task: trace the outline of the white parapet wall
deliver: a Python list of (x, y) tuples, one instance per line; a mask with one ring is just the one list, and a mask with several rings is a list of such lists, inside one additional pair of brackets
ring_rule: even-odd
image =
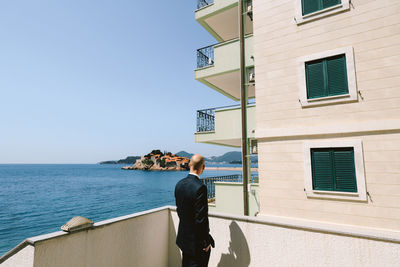
[[(257, 218), (210, 212), (209, 218), (211, 233), (215, 239), (216, 245), (211, 254), (209, 266), (227, 267), (238, 266), (242, 267), (253, 266), (261, 267), (268, 266), (376, 266), (400, 266), (400, 232), (390, 232), (364, 228), (354, 228), (338, 225), (316, 223), (309, 221), (297, 221), (287, 218), (271, 217)], [(176, 212), (172, 210), (171, 215), (176, 230), (179, 223), (179, 219)]]
[[(387, 231), (374, 229), (296, 220), (279, 217), (249, 217), (210, 212), (209, 217), (211, 233), (216, 241), (216, 247), (212, 250), (209, 266), (228, 267), (269, 266), (400, 266), (400, 232)], [(92, 229), (73, 233), (58, 232), (28, 239), (0, 259), (0, 267), (45, 267), (49, 266), (98, 267), (107, 266), (120, 267), (138, 266), (142, 267), (181, 266), (181, 254), (175, 243), (179, 220), (175, 207), (168, 206), (157, 209), (96, 223)]]
[(34, 247), (31, 245), (24, 242), (19, 246), (21, 247), (17, 247), (16, 251), (12, 251), (16, 254), (14, 254), (8, 258), (5, 262), (1, 263), (0, 262), (0, 266), (5, 267), (33, 267), (34, 265)]
[(59, 232), (27, 239), (13, 250), (0, 259), (0, 265), (6, 267), (12, 266), (19, 267), (43, 267), (47, 266), (52, 267), (80, 267), (139, 266), (168, 266), (170, 241), (169, 216), (169, 209), (165, 207), (144, 212), (116, 218), (96, 223), (92, 229), (82, 231), (73, 233)]

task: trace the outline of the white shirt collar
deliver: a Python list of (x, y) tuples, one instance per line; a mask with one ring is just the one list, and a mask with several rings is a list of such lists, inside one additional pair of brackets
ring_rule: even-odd
[(199, 175), (198, 175), (194, 173), (190, 172), (189, 175), (193, 175), (197, 177), (199, 179), (200, 179)]

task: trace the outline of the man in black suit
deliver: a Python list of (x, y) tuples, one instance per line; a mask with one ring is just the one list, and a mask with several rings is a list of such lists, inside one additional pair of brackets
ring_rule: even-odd
[(178, 215), (180, 219), (176, 243), (183, 253), (182, 264), (183, 267), (207, 267), (211, 250), (211, 246), (214, 247), (214, 241), (209, 232), (208, 209), (207, 187), (198, 179), (204, 170), (205, 166), (204, 158), (201, 155), (197, 154), (190, 159), (190, 172), (188, 176), (178, 182), (175, 188), (175, 196)]

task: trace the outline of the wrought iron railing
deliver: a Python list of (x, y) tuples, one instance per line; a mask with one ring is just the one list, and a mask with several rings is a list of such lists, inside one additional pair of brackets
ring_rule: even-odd
[[(240, 104), (238, 105), (233, 105), (221, 107), (217, 107), (208, 109), (198, 110), (197, 113), (197, 132), (200, 132), (215, 131), (215, 112), (216, 110), (220, 110), (236, 108), (240, 108)], [(252, 107), (256, 105), (254, 101), (250, 103), (248, 103), (248, 107)]]
[(215, 129), (215, 110), (214, 108), (212, 109), (197, 110), (197, 132), (201, 132), (214, 131)]
[(211, 4), (215, 1), (213, 0), (197, 0), (197, 9), (198, 9)]
[(214, 63), (214, 45), (209, 45), (211, 46), (204, 47), (197, 50), (197, 68), (201, 68), (215, 64)]
[[(234, 182), (241, 183), (242, 181), (242, 175), (240, 174), (236, 174), (234, 175), (218, 176), (201, 178), (200, 180), (206, 185), (207, 189), (208, 199), (216, 198), (215, 197), (215, 182)], [(257, 183), (260, 181), (259, 180), (258, 176), (254, 175), (252, 175), (250, 181), (252, 183)]]

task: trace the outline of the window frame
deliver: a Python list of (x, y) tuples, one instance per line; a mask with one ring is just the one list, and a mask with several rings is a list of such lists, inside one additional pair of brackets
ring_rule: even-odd
[[(349, 102), (353, 102), (358, 100), (356, 79), (355, 69), (354, 54), (353, 47), (349, 46), (351, 47), (346, 47), (322, 52), (310, 55), (305, 56), (298, 58), (298, 70), (299, 97), (300, 103), (302, 107), (306, 107), (329, 104), (342, 103)], [(341, 55), (344, 54), (346, 59), (346, 67), (347, 77), (348, 93), (346, 94), (329, 96), (316, 98), (307, 99), (307, 86), (306, 63), (311, 61), (320, 60), (331, 57)]]
[[(305, 193), (308, 198), (337, 199), (335, 200), (365, 201), (367, 200), (366, 182), (365, 177), (362, 143), (362, 140), (326, 140), (322, 141), (308, 141), (304, 143), (304, 165)], [(316, 190), (313, 189), (312, 169), (311, 158), (311, 148), (342, 148), (344, 147), (352, 147), (354, 150), (354, 159), (356, 180), (357, 188), (357, 192), (334, 191)]]
[(310, 21), (312, 21), (328, 16), (345, 11), (350, 10), (350, 0), (341, 0), (341, 3), (336, 5), (304, 15), (303, 14), (303, 0), (295, 0), (296, 6), (296, 11), (295, 20), (297, 25), (300, 25)]

